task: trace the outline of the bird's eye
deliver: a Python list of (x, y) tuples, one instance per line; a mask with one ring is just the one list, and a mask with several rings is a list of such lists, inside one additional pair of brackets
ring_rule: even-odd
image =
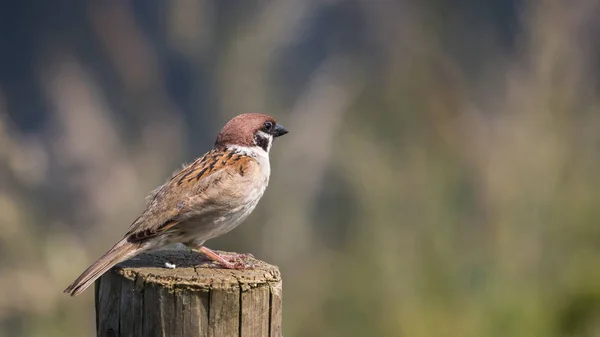
[(267, 130), (268, 131), (272, 129), (273, 125), (273, 123), (271, 122), (265, 122), (264, 125), (265, 130)]

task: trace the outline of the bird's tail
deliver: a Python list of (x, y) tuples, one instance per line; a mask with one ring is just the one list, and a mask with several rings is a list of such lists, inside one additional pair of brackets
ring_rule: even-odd
[(90, 266), (70, 285), (63, 291), (73, 296), (78, 295), (90, 286), (98, 278), (115, 265), (136, 255), (142, 251), (142, 250), (138, 244), (128, 242), (127, 239), (123, 239), (116, 244), (107, 252)]

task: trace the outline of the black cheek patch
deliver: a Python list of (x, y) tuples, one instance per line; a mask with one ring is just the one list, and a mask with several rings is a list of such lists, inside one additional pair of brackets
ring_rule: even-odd
[(269, 141), (269, 139), (261, 136), (262, 135), (256, 135), (255, 138), (256, 145), (262, 148), (265, 152), (268, 151)]

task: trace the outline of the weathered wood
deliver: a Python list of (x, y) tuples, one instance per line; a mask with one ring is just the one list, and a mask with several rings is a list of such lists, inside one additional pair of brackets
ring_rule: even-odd
[(270, 333), (270, 337), (278, 337), (282, 336), (282, 319), (281, 321), (282, 313), (282, 283), (281, 279), (276, 282), (269, 282), (270, 292), (270, 318), (279, 317), (279, 319), (270, 319), (270, 325), (269, 329)]
[[(143, 254), (116, 266), (100, 278), (96, 283), (96, 311), (97, 337), (145, 337), (164, 336), (193, 337), (197, 336), (208, 337), (232, 336), (255, 337), (281, 337), (281, 288), (282, 283), (279, 271), (276, 267), (250, 257), (244, 258), (244, 263), (253, 265), (253, 269), (239, 270), (222, 269), (207, 261), (199, 254), (183, 250), (166, 250), (147, 254)], [(166, 262), (175, 264), (177, 268), (169, 269), (164, 266)]]

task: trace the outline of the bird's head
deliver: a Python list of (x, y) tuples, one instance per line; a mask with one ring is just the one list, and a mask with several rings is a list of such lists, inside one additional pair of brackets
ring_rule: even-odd
[(273, 117), (267, 115), (255, 113), (246, 113), (237, 116), (232, 119), (223, 127), (216, 140), (215, 147), (220, 149), (234, 147), (240, 147), (261, 149), (268, 154), (271, 148), (274, 138), (287, 134), (288, 130), (281, 125), (277, 123)]

